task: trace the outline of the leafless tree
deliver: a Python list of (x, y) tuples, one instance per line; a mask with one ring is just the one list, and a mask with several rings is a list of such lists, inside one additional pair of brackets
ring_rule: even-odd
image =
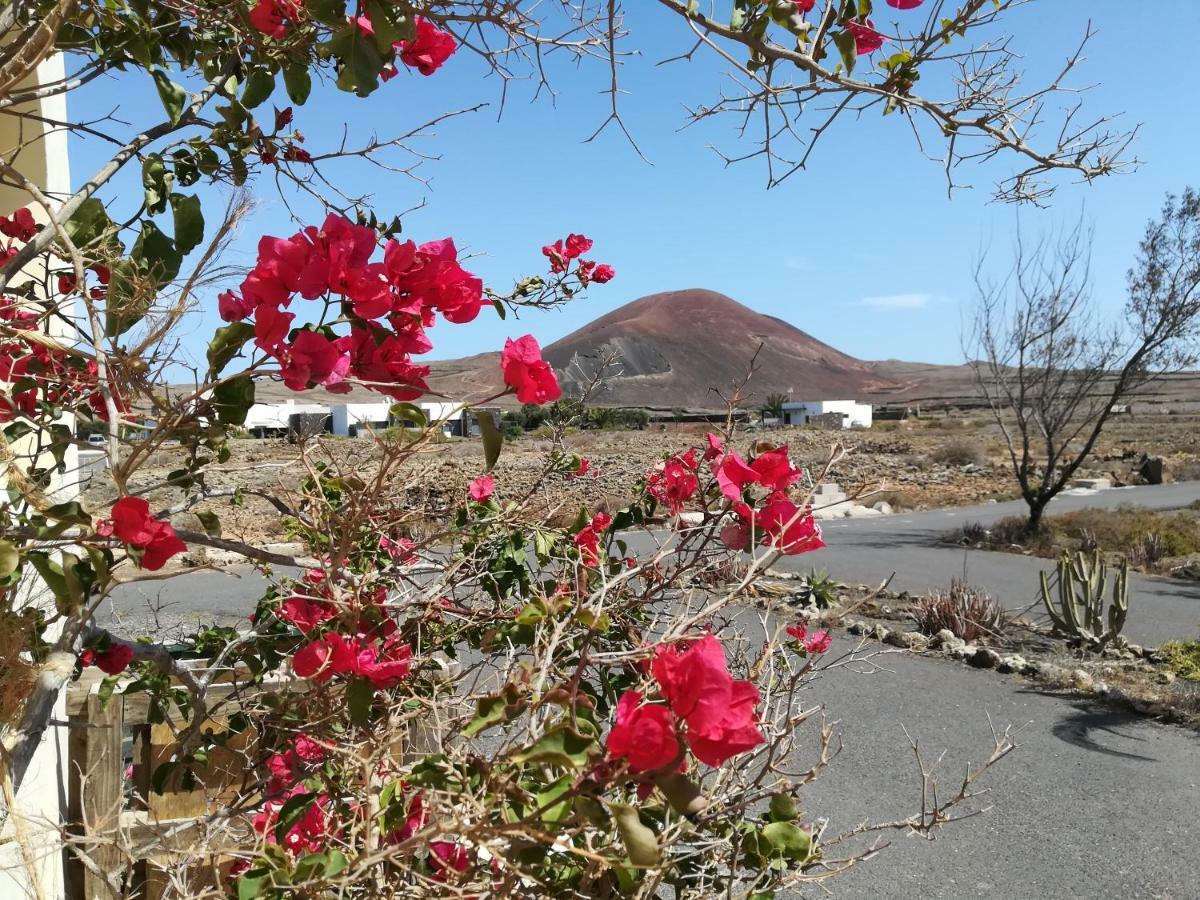
[(967, 348), (978, 386), (1004, 436), (1013, 469), (1029, 511), (1027, 530), (1037, 531), (1047, 504), (1065, 488), (1092, 450), (1115, 409), (1152, 381), (1196, 364), (1200, 322), (1200, 195), (1189, 188), (1179, 197), (1168, 195), (1159, 218), (1149, 222), (1135, 263), (1128, 273), (1128, 296), (1121, 319), (1106, 322), (1094, 302), (1090, 272), (1091, 231), (1081, 220), (1065, 232), (1028, 244), (1018, 234), (1011, 268), (999, 282), (989, 279), (978, 266), (976, 273), (979, 303)]

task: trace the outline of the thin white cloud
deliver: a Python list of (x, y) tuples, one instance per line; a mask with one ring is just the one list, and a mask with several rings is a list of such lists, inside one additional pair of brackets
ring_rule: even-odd
[(860, 301), (861, 305), (880, 310), (902, 311), (923, 309), (935, 303), (947, 302), (945, 298), (933, 294), (921, 293), (906, 293), (867, 297)]

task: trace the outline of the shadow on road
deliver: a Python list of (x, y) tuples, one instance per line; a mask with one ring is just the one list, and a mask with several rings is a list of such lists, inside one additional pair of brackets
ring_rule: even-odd
[[(1050, 731), (1058, 738), (1072, 745), (1091, 752), (1142, 762), (1156, 762), (1158, 758), (1113, 748), (1106, 743), (1133, 742), (1143, 743), (1146, 739), (1133, 734), (1123, 727), (1145, 724), (1144, 717), (1132, 711), (1099, 705), (1092, 701), (1084, 699), (1071, 702), (1071, 706), (1075, 711), (1053, 725)], [(1022, 693), (1041, 693), (1036, 691), (1022, 691)]]

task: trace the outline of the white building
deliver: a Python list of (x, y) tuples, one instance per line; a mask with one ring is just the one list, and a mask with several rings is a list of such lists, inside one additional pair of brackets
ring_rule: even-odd
[(368, 427), (377, 432), (386, 429), (390, 423), (392, 402), (382, 402), (358, 403), (346, 403), (335, 405), (331, 408), (332, 425), (331, 429), (333, 434), (343, 436), (356, 436), (361, 432), (365, 434)]
[(812, 401), (789, 402), (783, 405), (783, 425), (807, 425), (813, 417), (840, 413), (843, 428), (854, 427), (870, 428), (872, 424), (872, 405), (850, 400), (818, 400)]
[(292, 415), (301, 414), (330, 414), (330, 408), (324, 405), (309, 403), (297, 403), (293, 398), (273, 403), (256, 403), (248, 410), (244, 427), (253, 434), (261, 436), (271, 433), (287, 433)]

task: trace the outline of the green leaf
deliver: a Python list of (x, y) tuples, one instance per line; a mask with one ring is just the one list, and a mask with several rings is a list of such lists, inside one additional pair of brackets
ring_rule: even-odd
[(170, 80), (166, 73), (159, 69), (153, 69), (151, 73), (162, 104), (168, 115), (172, 124), (177, 124), (182, 116), (186, 101), (186, 93), (184, 88)]
[(328, 45), (329, 50), (342, 64), (336, 83), (341, 90), (354, 93), (360, 97), (369, 96), (378, 86), (380, 72), (385, 62), (372, 39), (363, 33), (355, 23), (349, 23), (334, 34)]
[(791, 794), (784, 792), (779, 792), (772, 795), (769, 808), (771, 819), (775, 821), (791, 821), (797, 818), (799, 814), (799, 809), (795, 799)]
[(477, 702), (477, 712), (472, 721), (462, 730), (465, 736), (472, 737), (491, 727), (516, 717), (525, 708), (516, 685), (508, 684), (497, 694), (480, 698)]
[(353, 724), (364, 726), (369, 723), (375, 690), (371, 683), (365, 679), (356, 678), (350, 682), (347, 688), (347, 703), (350, 719)]
[(853, 34), (845, 29), (832, 34), (832, 38), (840, 53), (847, 75), (853, 71), (857, 58), (857, 45)]
[(14, 545), (9, 541), (0, 541), (0, 579), (6, 578), (17, 570), (20, 564), (20, 554)]
[(172, 239), (164, 234), (151, 220), (142, 220), (140, 234), (130, 252), (131, 258), (140, 264), (141, 268), (152, 277), (158, 286), (164, 286), (177, 276), (182, 265), (182, 256), (176, 247)]
[(541, 817), (543, 821), (554, 824), (562, 821), (573, 808), (567, 801), (553, 802), (571, 790), (574, 783), (575, 777), (569, 775), (561, 778), (536, 795), (537, 807), (542, 810)]
[(102, 203), (93, 197), (83, 201), (65, 225), (66, 234), (77, 247), (83, 248), (100, 238), (112, 224)]
[(58, 611), (68, 615), (76, 610), (71, 605), (68, 587), (60, 566), (45, 553), (40, 551), (29, 552), (27, 557), (49, 589), (54, 594)]
[(275, 75), (263, 67), (257, 67), (251, 70), (247, 77), (240, 101), (244, 108), (251, 109), (256, 107), (268, 99), (274, 91), (275, 85)]
[(172, 193), (169, 198), (173, 214), (175, 247), (179, 254), (186, 255), (202, 241), (204, 233), (204, 222), (200, 199), (195, 195)]
[(491, 471), (499, 457), (503, 443), (503, 434), (498, 428), (491, 412), (485, 411), (477, 411), (476, 417), (480, 427), (485, 459), (485, 472)]
[(174, 178), (168, 170), (160, 154), (150, 154), (144, 162), (142, 169), (142, 180), (147, 211), (153, 214), (162, 213), (166, 208), (166, 203)]
[(269, 872), (260, 875), (242, 874), (238, 879), (238, 900), (257, 900), (263, 893), (264, 889), (269, 885), (271, 876)]
[(636, 866), (655, 867), (661, 863), (661, 853), (655, 833), (641, 821), (637, 809), (629, 805), (612, 803), (609, 807), (630, 861)]
[(218, 421), (228, 425), (244, 425), (249, 409), (254, 404), (255, 386), (252, 378), (247, 374), (221, 383), (212, 391), (212, 401), (216, 410)]
[(589, 756), (588, 751), (594, 746), (594, 738), (581, 735), (568, 726), (562, 725), (548, 731), (534, 743), (512, 756), (513, 761), (519, 764), (535, 763), (561, 766), (567, 768), (580, 768), (587, 764)]
[(284, 68), (283, 73), (286, 91), (291, 101), (297, 105), (303, 105), (309, 97), (311, 90), (311, 76), (306, 66), (296, 65)]
[(394, 420), (402, 422), (412, 422), (417, 428), (425, 428), (428, 424), (428, 419), (423, 409), (413, 403), (401, 402), (391, 406), (389, 412), (390, 417)]
[(195, 513), (206, 533), (211, 536), (216, 537), (221, 537), (221, 527), (220, 520), (216, 513), (209, 510), (196, 510)]
[(801, 861), (807, 860), (811, 852), (811, 837), (809, 833), (791, 822), (772, 822), (762, 828), (762, 835), (771, 845), (777, 851), (786, 858)]
[(254, 335), (254, 326), (250, 323), (242, 321), (232, 323), (217, 329), (208, 349), (209, 376), (218, 375), (231, 360), (239, 353), (241, 349)]

